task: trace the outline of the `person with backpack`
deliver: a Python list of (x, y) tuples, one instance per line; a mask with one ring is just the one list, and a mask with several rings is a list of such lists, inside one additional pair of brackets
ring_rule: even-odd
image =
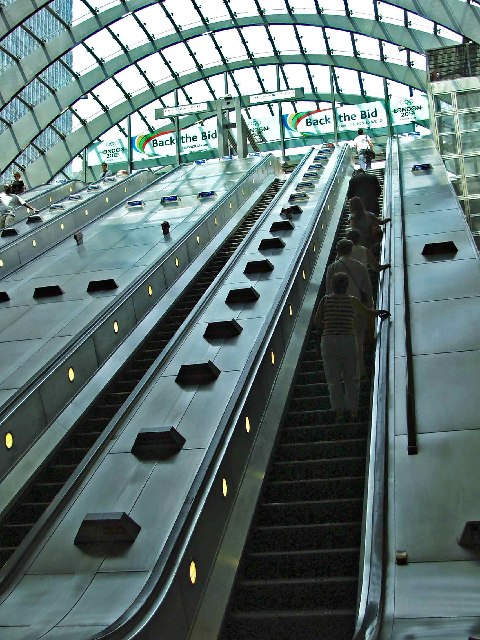
[(355, 147), (358, 157), (358, 161), (361, 169), (365, 170), (371, 168), (371, 163), (373, 156), (373, 144), (371, 139), (368, 135), (363, 132), (365, 131), (361, 128), (359, 128), (357, 137), (353, 140), (353, 146)]

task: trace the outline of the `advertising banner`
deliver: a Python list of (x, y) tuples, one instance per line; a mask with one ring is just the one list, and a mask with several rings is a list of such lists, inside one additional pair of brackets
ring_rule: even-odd
[(108, 139), (108, 131), (100, 141), (91, 146), (88, 151), (88, 166), (94, 166), (102, 164), (104, 162), (110, 162), (114, 163), (127, 162), (127, 138), (119, 139)]
[(390, 100), (390, 109), (393, 125), (400, 125), (418, 121), (429, 120), (429, 115), (428, 100), (426, 95), (418, 95), (413, 98), (409, 97), (401, 98), (392, 96)]
[[(387, 116), (384, 105), (380, 101), (352, 105), (345, 105), (336, 107), (338, 132), (355, 131), (359, 128), (370, 129), (387, 127)], [(316, 110), (289, 114), (283, 116), (285, 129), (292, 135), (305, 137), (330, 135), (334, 133), (333, 111), (331, 106)]]

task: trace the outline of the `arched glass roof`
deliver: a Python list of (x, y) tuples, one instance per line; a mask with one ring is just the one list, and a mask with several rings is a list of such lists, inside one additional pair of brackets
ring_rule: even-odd
[[(215, 99), (229, 93), (239, 96), (277, 90), (277, 67), (282, 88), (304, 87), (306, 100), (293, 104), (294, 110), (311, 109), (332, 97), (331, 78), (335, 100), (346, 104), (384, 97), (385, 92), (400, 96), (426, 90), (425, 50), (460, 43), (464, 37), (478, 41), (480, 30), (480, 2), (473, 0), (322, 0), (11, 0), (2, 8), (0, 26), (0, 142), (3, 151), (0, 171), (4, 174), (28, 164), (30, 180), (37, 182), (50, 180), (104, 132), (117, 125), (125, 135), (125, 117), (133, 113), (132, 122), (147, 131), (171, 124), (153, 119), (154, 108), (173, 105), (176, 91), (181, 105)], [(250, 108), (248, 116), (272, 112), (271, 105)]]

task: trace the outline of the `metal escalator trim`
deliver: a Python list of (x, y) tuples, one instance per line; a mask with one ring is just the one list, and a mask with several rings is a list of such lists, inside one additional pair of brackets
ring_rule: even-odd
[[(54, 516), (62, 507), (69, 494), (75, 487), (75, 482), (81, 474), (83, 476), (101, 454), (103, 444), (107, 441), (121, 416), (119, 415), (109, 421), (109, 429), (102, 427), (95, 442), (95, 450), (92, 449), (82, 461), (82, 467), (78, 464), (70, 465), (66, 478), (61, 484), (62, 489), (55, 492), (55, 496), (52, 500), (48, 512), (43, 514), (25, 539), (18, 547), (19, 552), (14, 559), (15, 567), (22, 561), (23, 555), (41, 534), (44, 528), (48, 523), (48, 519)], [(131, 390), (129, 399), (122, 408), (122, 414), (133, 403), (135, 398), (142, 392), (141, 388), (152, 376), (158, 366), (157, 362), (157, 367), (151, 365), (138, 383), (136, 391)], [(12, 565), (8, 569), (3, 568), (0, 573), (0, 588), (4, 588), (10, 581)], [(268, 197), (275, 183), (281, 185), (281, 181), (275, 179), (265, 191), (260, 200), (266, 196)], [(221, 253), (230, 242), (230, 236), (221, 242), (217, 253)], [(244, 220), (250, 219), (252, 214), (259, 205), (258, 200), (250, 212), (245, 215)], [(175, 340), (171, 339), (170, 351), (179, 341), (182, 336), (177, 336)], [(163, 347), (164, 353), (160, 363), (164, 361), (168, 354), (167, 344)], [(147, 331), (147, 336), (161, 320), (160, 318)], [(269, 208), (269, 202), (261, 213), (266, 216)], [(257, 220), (256, 224), (261, 223), (261, 215)], [(192, 280), (189, 286), (194, 286), (195, 280)], [(204, 268), (206, 269), (211, 260), (208, 260)], [(87, 414), (87, 407), (81, 415)], [(240, 228), (238, 223), (234, 229)]]
[[(38, 234), (42, 230), (59, 223), (63, 219), (69, 217), (73, 212), (86, 206), (95, 199), (108, 195), (111, 191), (136, 179), (140, 173), (153, 174), (148, 169), (131, 175), (120, 182), (113, 183), (109, 186), (99, 192), (93, 192), (90, 198), (72, 206), (69, 210), (61, 211), (55, 216), (32, 229), (30, 229), (20, 235), (14, 237), (11, 242), (6, 243), (1, 246), (0, 250), (9, 249)], [(175, 166), (175, 168), (163, 174), (146, 185), (142, 185), (135, 191), (127, 195), (116, 204), (110, 206), (94, 218), (90, 218), (87, 223), (83, 224), (81, 228), (86, 228), (106, 215), (113, 209), (118, 207), (125, 201), (129, 199), (165, 178), (170, 176), (180, 168)], [(63, 236), (56, 241), (46, 247), (35, 255), (34, 259), (65, 241), (67, 237)], [(7, 273), (3, 277), (9, 276), (27, 265), (31, 261), (28, 260)], [(44, 208), (48, 210), (50, 205)], [(61, 204), (59, 201), (54, 204)], [(20, 223), (26, 220), (19, 220)], [(45, 210), (40, 210), (40, 214)], [(16, 224), (11, 226), (15, 228)]]
[(241, 188), (242, 184), (249, 178), (251, 174), (258, 170), (270, 159), (271, 153), (251, 168), (238, 183), (210, 208), (206, 212), (205, 216), (197, 222), (193, 228), (187, 234), (182, 237), (180, 242), (173, 246), (156, 262), (137, 277), (132, 283), (116, 296), (114, 300), (86, 326), (81, 336), (75, 336), (60, 350), (52, 360), (48, 362), (21, 388), (17, 391), (5, 402), (0, 411), (0, 423), (21, 404), (23, 398), (40, 384), (59, 366), (68, 360), (79, 346), (91, 337), (98, 327), (115, 314), (128, 298), (151, 278), (153, 273), (160, 268), (162, 264), (172, 257), (178, 249), (179, 244), (185, 244), (189, 238), (196, 234), (205, 217), (211, 217), (219, 207), (231, 197), (231, 193)]
[[(387, 460), (386, 449), (388, 443), (387, 426), (387, 408), (388, 398), (390, 321), (377, 322), (377, 333), (375, 355), (375, 373), (372, 394), (372, 409), (370, 425), (370, 436), (364, 506), (364, 520), (362, 534), (361, 561), (361, 582), (360, 586), (356, 628), (353, 640), (373, 640), (378, 636), (383, 608), (384, 543), (387, 474), (386, 465)], [(391, 138), (387, 144), (386, 167), (383, 196), (384, 204), (383, 210), (386, 217), (393, 217), (394, 189), (399, 177), (395, 172), (393, 142)], [(380, 273), (377, 298), (377, 308), (389, 309), (391, 304), (390, 295), (390, 269)], [(385, 229), (380, 263), (391, 263), (391, 244), (393, 240), (391, 223)]]
[[(197, 519), (200, 514), (201, 507), (207, 496), (215, 473), (228, 447), (228, 442), (249, 393), (254, 389), (256, 375), (267, 350), (278, 319), (287, 304), (288, 294), (301, 270), (302, 258), (310, 247), (310, 242), (316, 226), (320, 224), (320, 212), (330, 193), (347, 157), (348, 149), (345, 147), (339, 151), (325, 184), (325, 189), (317, 204), (317, 214), (313, 217), (316, 223), (305, 231), (302, 242), (296, 251), (295, 267), (289, 275), (284, 286), (273, 301), (265, 323), (267, 327), (262, 335), (257, 339), (235, 392), (230, 399), (221, 422), (207, 454), (199, 469), (176, 523), (151, 575), (146, 584), (130, 608), (112, 625), (95, 636), (95, 640), (115, 640), (135, 636), (135, 628), (140, 629), (143, 625), (143, 616), (151, 616), (151, 612), (164, 597), (169, 585), (179, 568), (189, 541), (194, 533)], [(284, 190), (295, 180), (304, 163), (302, 163), (290, 177), (287, 185)], [(306, 155), (304, 162), (308, 160), (311, 154)]]

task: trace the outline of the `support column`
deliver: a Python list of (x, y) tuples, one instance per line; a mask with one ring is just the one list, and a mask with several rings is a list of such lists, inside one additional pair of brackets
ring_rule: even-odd
[(393, 126), (390, 108), (390, 100), (388, 90), (388, 86), (386, 78), (383, 78), (384, 94), (385, 108), (387, 119), (388, 136), (393, 138)]
[[(278, 102), (278, 116), (280, 136), (280, 142), (281, 158), (282, 162), (286, 162), (285, 141), (285, 133), (283, 121), (283, 116), (281, 102)], [(280, 74), (280, 65), (277, 64), (276, 67), (277, 87), (277, 91), (281, 91)]]
[(247, 126), (242, 114), (241, 109), (241, 102), (240, 98), (236, 98), (235, 101), (236, 128), (237, 132), (237, 153), (239, 158), (246, 158), (248, 154), (248, 149)]
[(228, 140), (228, 136), (226, 126), (227, 123), (225, 113), (222, 107), (222, 100), (216, 100), (217, 120), (217, 129), (218, 147), (219, 159), (228, 154), (229, 148)]
[[(181, 164), (181, 138), (180, 125), (180, 121), (179, 117), (174, 117), (175, 131), (175, 140), (176, 162), (177, 166)], [(175, 107), (179, 107), (178, 94), (178, 88), (174, 92)]]
[(132, 173), (133, 166), (132, 153), (132, 145), (131, 140), (132, 136), (131, 123), (131, 115), (128, 115), (127, 120), (127, 168), (128, 174)]
[(334, 135), (335, 145), (338, 145), (338, 126), (336, 112), (335, 100), (334, 77), (334, 68), (331, 66), (329, 66), (330, 74), (330, 86), (331, 92), (332, 114), (334, 126)]

